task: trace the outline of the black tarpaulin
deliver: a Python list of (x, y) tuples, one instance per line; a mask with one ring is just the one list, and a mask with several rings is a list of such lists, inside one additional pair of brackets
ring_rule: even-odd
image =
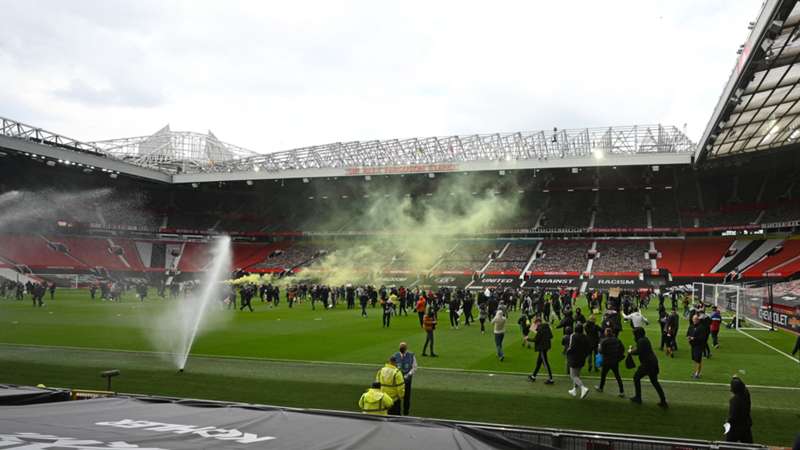
[(0, 405), (4, 406), (17, 405), (24, 405), (42, 403), (57, 402), (69, 400), (70, 396), (69, 391), (58, 389), (51, 389), (26, 386), (6, 385), (0, 385)]
[(224, 449), (295, 449), (299, 450), (328, 449), (504, 449), (538, 448), (472, 427), (410, 418), (395, 420), (353, 414), (317, 412), (276, 408), (187, 401), (175, 402), (156, 402), (133, 398), (118, 397), (6, 408), (0, 408), (0, 448), (59, 449), (187, 449), (203, 448)]

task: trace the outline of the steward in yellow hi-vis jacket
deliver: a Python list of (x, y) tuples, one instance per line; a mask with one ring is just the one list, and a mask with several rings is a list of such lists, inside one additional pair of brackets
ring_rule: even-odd
[(397, 361), (393, 355), (387, 364), (377, 372), (375, 380), (381, 384), (381, 391), (388, 395), (392, 399), (393, 404), (389, 411), (389, 415), (401, 415), (401, 404), (400, 399), (402, 399), (405, 393), (405, 385), (404, 378), (400, 369), (396, 367)]
[(381, 391), (381, 383), (376, 381), (372, 383), (371, 388), (361, 396), (358, 403), (362, 413), (377, 415), (387, 415), (388, 411), (394, 403), (391, 397), (385, 393)]

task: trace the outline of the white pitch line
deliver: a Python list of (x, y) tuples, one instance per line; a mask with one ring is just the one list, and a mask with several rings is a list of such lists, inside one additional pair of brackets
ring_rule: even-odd
[[(344, 366), (377, 368), (377, 364), (348, 362), (304, 360), (224, 355), (191, 354), (189, 358), (238, 360), (251, 361), (274, 362), (295, 364)], [(4, 343), (0, 342), (0, 346), (13, 346), (33, 348), (81, 350), (104, 352), (117, 352), (150, 355), (172, 355), (171, 353), (165, 352), (89, 347), (60, 346), (29, 344)], [(485, 375), (501, 375), (528, 376), (529, 372), (479, 370), (475, 369), (464, 369), (440, 367), (430, 367), (418, 366), (424, 371), (431, 371), (469, 373)], [(708, 386), (729, 387), (728, 383), (720, 383), (697, 381), (660, 379), (659, 381), (664, 383)], [(748, 384), (748, 388), (783, 390), (800, 391), (800, 387), (784, 386), (756, 385)], [(583, 379), (600, 379), (596, 376), (582, 376)], [(554, 377), (567, 378), (567, 374), (554, 374)]]
[(777, 348), (755, 337), (744, 331), (740, 330), (739, 330), (741, 333), (755, 340), (765, 346), (773, 350), (795, 362), (800, 362), (800, 360), (799, 360)]

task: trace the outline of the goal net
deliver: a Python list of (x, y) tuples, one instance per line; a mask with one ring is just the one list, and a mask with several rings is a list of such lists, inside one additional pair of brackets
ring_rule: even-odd
[(730, 284), (693, 283), (692, 288), (694, 298), (701, 300), (705, 305), (717, 307), (723, 315), (726, 325), (730, 324), (738, 330), (761, 330), (770, 329), (769, 316), (770, 318), (768, 291), (766, 287), (752, 287)]

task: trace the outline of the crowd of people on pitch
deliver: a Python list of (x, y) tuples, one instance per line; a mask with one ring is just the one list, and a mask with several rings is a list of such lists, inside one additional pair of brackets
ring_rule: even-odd
[(105, 281), (101, 282), (95, 282), (90, 284), (89, 287), (90, 299), (95, 300), (99, 298), (102, 301), (118, 302), (121, 300), (123, 293), (127, 291), (132, 285), (119, 281)]
[[(589, 290), (583, 301), (577, 288), (487, 288), (480, 290), (445, 287), (426, 289), (420, 287), (356, 285), (330, 286), (319, 284), (298, 283), (284, 287), (289, 308), (308, 302), (312, 308), (334, 309), (339, 303), (351, 310), (360, 306), (362, 317), (367, 317), (369, 308), (379, 309), (383, 327), (390, 327), (393, 316), (416, 316), (426, 336), (421, 356), (439, 357), (434, 348), (435, 334), (441, 314), (445, 314), (452, 329), (479, 325), (480, 332), (493, 334), (497, 359), (502, 362), (505, 358), (504, 343), (511, 314), (517, 312), (522, 345), (536, 351), (536, 363), (527, 380), (536, 382), (540, 372), (547, 372), (546, 385), (554, 384), (553, 370), (564, 370), (570, 379), (571, 387), (568, 392), (572, 397), (586, 398), (590, 391), (581, 378), (582, 370), (600, 372), (600, 380), (594, 390), (603, 393), (609, 372), (614, 375), (620, 397), (626, 397), (619, 365), (635, 370), (633, 377), (634, 395), (629, 399), (635, 403), (642, 403), (641, 379), (647, 377), (659, 396), (659, 407), (668, 408), (666, 397), (658, 378), (660, 370), (657, 354), (645, 330), (650, 323), (642, 311), (648, 309), (651, 299), (658, 300), (659, 349), (673, 359), (679, 347), (681, 322), (688, 321), (685, 337), (693, 363), (692, 378), (701, 378), (704, 360), (712, 356), (712, 348), (720, 348), (719, 334), (722, 324), (722, 315), (715, 305), (710, 308), (689, 294), (677, 290), (656, 292), (649, 290), (627, 291)], [(410, 406), (411, 381), (417, 369), (416, 357), (402, 342), (400, 348), (376, 375), (375, 382), (359, 401), (363, 411), (375, 413), (408, 414)], [(741, 380), (735, 378), (731, 385), (732, 393), (729, 439), (752, 441), (748, 391)], [(254, 297), (277, 308), (281, 302), (280, 287), (271, 285), (242, 284), (232, 286), (226, 292), (223, 304), (235, 309), (239, 297), (239, 309), (251, 308)], [(16, 283), (7, 281), (0, 284), (0, 297), (21, 299), (26, 294), (32, 295), (34, 306), (42, 306), (45, 293), (55, 294), (55, 284), (39, 283)], [(102, 300), (118, 301), (125, 290), (134, 289), (141, 302), (148, 296), (147, 283), (106, 282), (89, 285), (92, 300), (99, 296)], [(559, 329), (561, 333), (559, 344), (567, 364), (561, 369), (552, 369), (548, 357)], [(198, 285), (184, 282), (178, 294), (188, 294)], [(625, 322), (631, 330), (632, 345), (626, 346)], [(679, 304), (683, 304), (683, 314), (678, 313)]]
[(49, 293), (51, 301), (55, 298), (56, 284), (51, 282), (44, 281), (38, 282), (28, 281), (25, 283), (6, 280), (0, 280), (0, 297), (6, 300), (11, 299), (19, 301), (23, 301), (25, 295), (30, 295), (34, 307), (44, 307), (44, 297)]

